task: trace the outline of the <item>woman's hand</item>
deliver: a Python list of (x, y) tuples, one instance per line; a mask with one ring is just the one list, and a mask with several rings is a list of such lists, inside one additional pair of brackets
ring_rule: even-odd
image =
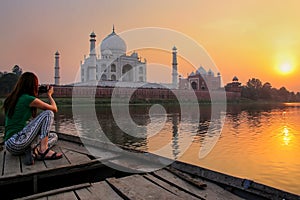
[(53, 86), (48, 86), (49, 88), (47, 94), (48, 96), (52, 96), (52, 95), (54, 92)]
[(52, 95), (54, 92), (54, 90), (52, 86), (48, 86), (49, 88), (48, 92), (47, 93), (49, 101), (49, 104), (44, 102), (38, 98), (34, 99), (30, 105), (30, 107), (36, 107), (43, 110), (50, 110), (54, 112), (57, 112), (58, 111), (56, 103), (52, 97)]

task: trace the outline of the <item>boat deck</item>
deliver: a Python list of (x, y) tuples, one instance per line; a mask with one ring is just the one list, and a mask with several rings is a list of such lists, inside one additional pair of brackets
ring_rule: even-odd
[[(145, 165), (139, 166), (147, 163), (155, 168), (155, 165), (165, 159), (156, 155), (136, 157), (134, 159), (122, 152), (114, 151), (105, 143), (89, 139), (85, 139), (70, 135), (60, 134), (58, 144), (53, 148), (55, 151), (63, 153), (63, 159), (55, 160), (36, 161), (34, 165), (28, 166), (23, 164), (23, 156), (13, 156), (4, 149), (0, 149), (0, 190), (1, 198), (10, 199), (14, 198), (31, 199), (132, 199), (239, 199), (243, 198), (250, 199), (295, 199), (300, 200), (299, 196), (292, 194), (251, 181), (235, 177), (177, 161), (162, 169), (158, 168), (155, 172), (141, 173), (130, 173), (115, 169), (128, 168), (140, 169)], [(97, 151), (99, 156), (96, 157), (89, 152), (86, 147), (93, 151)], [(122, 167), (113, 169), (107, 166), (107, 162), (112, 166)], [(81, 143), (84, 139), (85, 146)]]
[(99, 182), (80, 184), (73, 186), (56, 189), (44, 192), (40, 192), (39, 185), (40, 180), (47, 178), (60, 176), (77, 172), (81, 172), (93, 169), (98, 169), (103, 166), (102, 162), (108, 161), (113, 162), (119, 155), (109, 152), (104, 152), (100, 154), (104, 156), (100, 158), (95, 158), (89, 154), (85, 147), (79, 144), (68, 142), (60, 139), (58, 143), (53, 149), (64, 154), (63, 158), (58, 160), (54, 160), (36, 161), (34, 165), (28, 166), (23, 164), (24, 156), (13, 156), (4, 149), (1, 152), (0, 166), (1, 166), (0, 186), (16, 183), (20, 183), (27, 184), (26, 181), (32, 184), (34, 196), (29, 194), (28, 199), (90, 199), (181, 199), (206, 199), (210, 197), (213, 199), (240, 199), (240, 198), (218, 186), (208, 182), (206, 183), (202, 180), (194, 180), (191, 182), (186, 178), (181, 178), (177, 175), (166, 169), (150, 173), (132, 175), (118, 178), (114, 177), (105, 179)]
[(104, 181), (89, 184), (84, 184), (63, 188), (29, 196), (21, 199), (79, 199), (77, 200), (86, 199), (112, 199), (116, 200), (121, 199), (170, 199), (174, 200), (181, 199), (187, 199), (191, 200), (202, 199), (222, 199), (226, 200), (241, 199), (235, 195), (214, 184), (207, 182), (207, 187), (201, 187), (194, 185), (179, 177), (173, 173), (165, 169), (163, 169), (156, 172), (129, 176), (120, 178), (108, 178)]

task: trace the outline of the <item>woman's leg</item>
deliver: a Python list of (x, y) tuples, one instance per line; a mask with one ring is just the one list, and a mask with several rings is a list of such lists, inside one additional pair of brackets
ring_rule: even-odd
[[(53, 112), (49, 110), (45, 111), (44, 111), (31, 121), (28, 125), (23, 128), (23, 130), (13, 136), (5, 142), (6, 147), (11, 153), (16, 154), (20, 154), (24, 152), (31, 144), (37, 137), (42, 141), (46, 138), (48, 139), (49, 133), (53, 122), (54, 116)], [(46, 146), (48, 147), (48, 142)], [(52, 143), (55, 141), (51, 141)], [(57, 137), (56, 140), (57, 142)]]
[(56, 133), (50, 132), (48, 136), (48, 148), (52, 148), (57, 142), (58, 141), (58, 137)]

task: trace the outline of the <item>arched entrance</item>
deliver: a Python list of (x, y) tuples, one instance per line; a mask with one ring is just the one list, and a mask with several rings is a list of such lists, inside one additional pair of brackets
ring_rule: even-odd
[(133, 81), (133, 70), (131, 65), (127, 64), (123, 66), (122, 69), (122, 78), (123, 76), (122, 80), (125, 81)]
[(197, 90), (197, 84), (198, 86), (197, 82), (193, 81), (191, 84), (192, 89)]
[(101, 81), (103, 81), (107, 80), (107, 76), (104, 74), (102, 74), (101, 79)]

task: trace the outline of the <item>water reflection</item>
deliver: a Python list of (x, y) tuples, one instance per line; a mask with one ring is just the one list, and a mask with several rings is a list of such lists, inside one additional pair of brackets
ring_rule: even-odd
[(174, 159), (177, 160), (178, 158), (179, 152), (180, 154), (179, 148), (180, 150), (179, 144), (178, 127), (179, 115), (173, 114), (172, 117), (172, 146)]
[[(184, 104), (185, 113), (182, 113), (179, 106), (172, 105), (164, 106), (165, 113), (157, 113), (154, 108), (151, 112), (151, 106), (146, 105), (140, 106), (129, 106), (130, 116), (140, 131), (138, 136), (126, 133), (131, 131), (130, 127), (125, 131), (120, 129), (114, 119), (110, 107), (96, 106), (97, 121), (93, 124), (85, 122), (90, 119), (90, 111), (82, 111), (80, 118), (73, 118), (71, 107), (61, 107), (59, 113), (56, 114), (53, 130), (73, 134), (81, 134), (85, 136), (101, 140), (103, 139), (99, 133), (99, 125), (107, 138), (114, 143), (138, 149), (154, 152), (164, 149), (169, 157), (237, 176), (250, 179), (298, 194), (300, 190), (300, 123), (300, 104), (274, 105), (227, 105), (226, 120), (222, 128), (222, 115), (226, 112), (221, 108), (215, 108), (216, 112), (212, 112), (211, 106), (205, 105), (199, 107), (200, 115), (194, 112), (194, 107)], [(0, 125), (4, 124), (3, 115), (0, 114)], [(119, 122), (125, 124), (129, 121), (126, 117)], [(124, 112), (121, 107), (117, 114), (122, 116)], [(217, 145), (212, 149), (206, 147), (216, 144)], [(219, 138), (221, 129), (223, 134)], [(159, 132), (153, 134), (159, 128)], [(192, 144), (188, 139), (192, 138)]]
[(289, 145), (289, 143), (291, 139), (291, 134), (290, 136), (289, 131), (287, 127), (285, 126), (283, 129), (282, 134), (283, 132), (283, 140), (285, 145)]

